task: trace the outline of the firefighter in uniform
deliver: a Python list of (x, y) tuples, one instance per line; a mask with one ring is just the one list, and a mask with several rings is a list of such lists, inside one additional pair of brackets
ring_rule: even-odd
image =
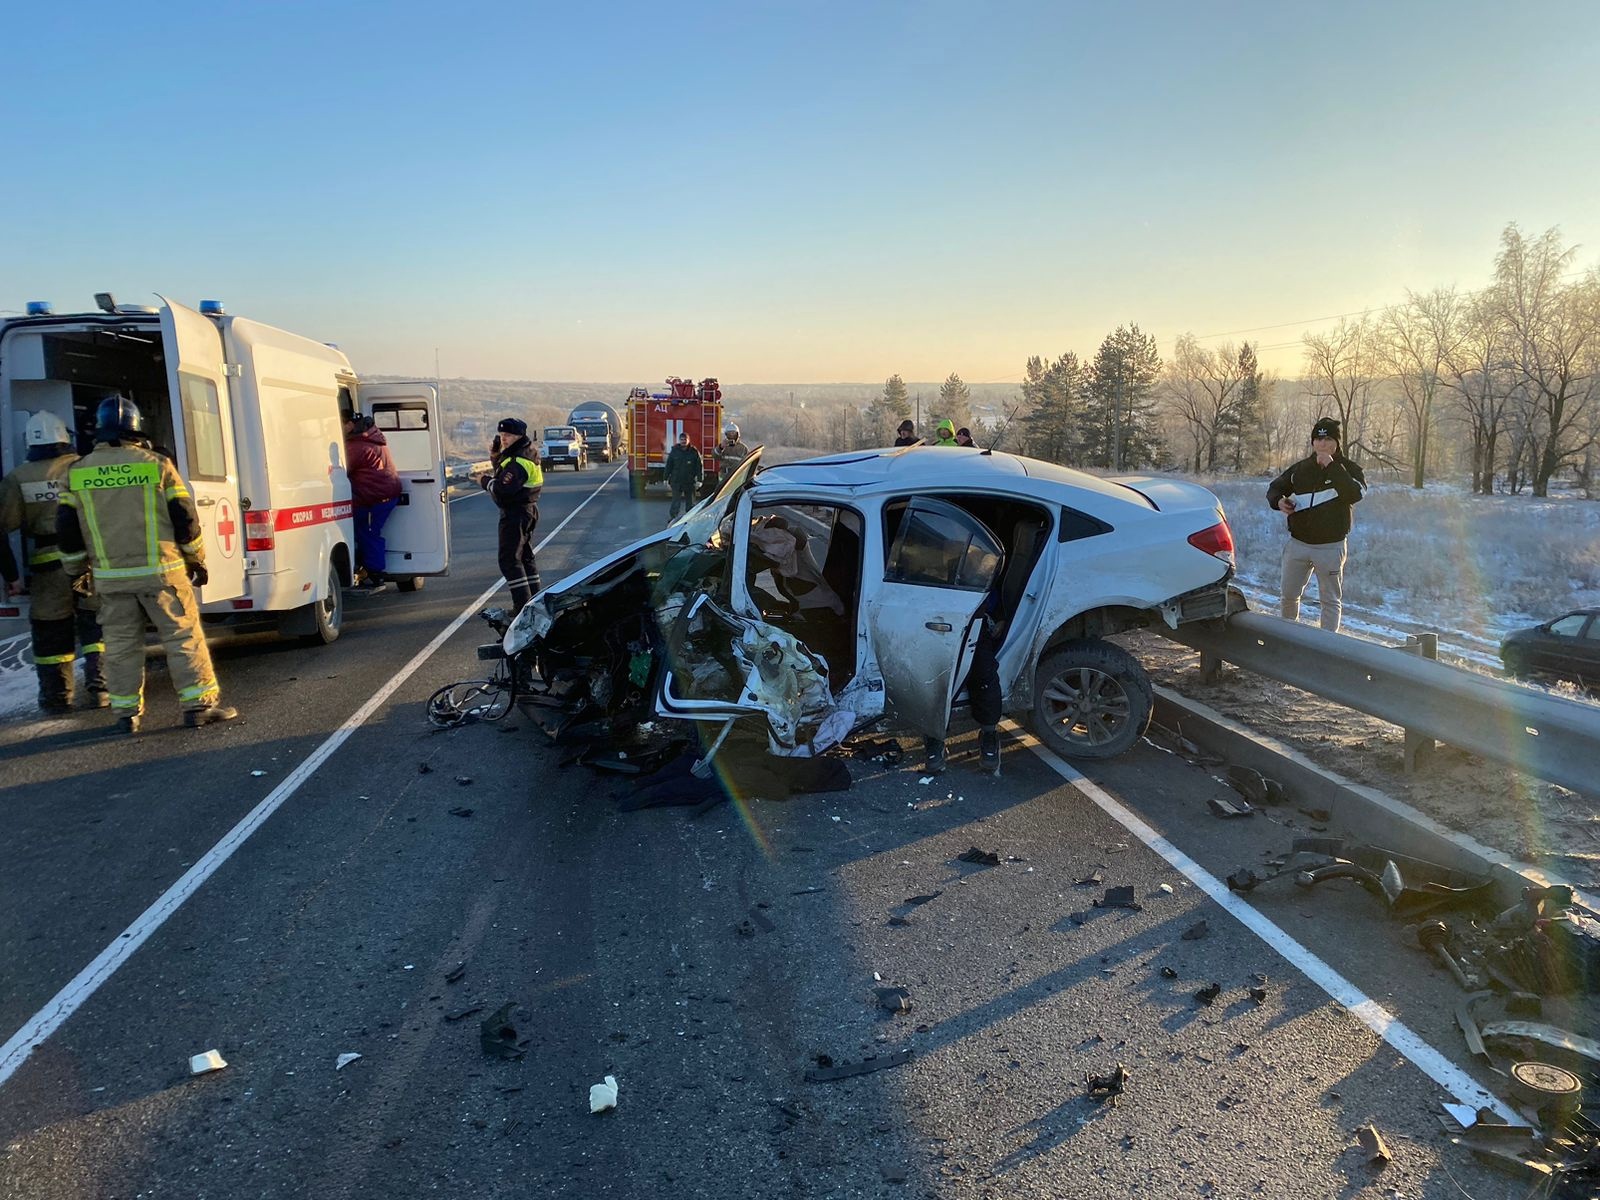
[(206, 583), (202, 533), (195, 506), (172, 461), (151, 449), (138, 408), (131, 399), (114, 395), (102, 401), (97, 412), (96, 447), (71, 467), (58, 510), (58, 540), (68, 576), (91, 571), (104, 634), (110, 703), (123, 733), (138, 733), (143, 707), (146, 618), (153, 624), (165, 648), (169, 671), (189, 728), (237, 718), (237, 710), (220, 703), (220, 693), (201, 626), (193, 586)]
[[(62, 556), (57, 544), (57, 499), (65, 488), (68, 469), (77, 459), (71, 434), (61, 419), (47, 411), (34, 414), (25, 425), (26, 460), (0, 482), (0, 575), (4, 576), (7, 594), (29, 593), (33, 658), (39, 679), (39, 709), (53, 715), (72, 710), (74, 689), (73, 663), (81, 646), (85, 689), (91, 707), (105, 707), (108, 703), (103, 667), (103, 643), (92, 600), (73, 590), (73, 576), (62, 568)], [(23, 530), (26, 583), (19, 582), (19, 572), (9, 546), (9, 534)]]
[(480, 484), (489, 491), (500, 511), (498, 554), (498, 564), (510, 590), (514, 616), (542, 587), (534, 555), (532, 538), (538, 519), (538, 504), (543, 478), (538, 454), (528, 438), (526, 422), (516, 418), (504, 418), (499, 423), (491, 451), (493, 470), (481, 477)]
[(723, 429), (724, 441), (716, 447), (716, 455), (719, 463), (718, 484), (724, 483), (729, 476), (743, 461), (749, 452), (749, 447), (740, 441), (740, 429), (735, 423), (729, 423)]

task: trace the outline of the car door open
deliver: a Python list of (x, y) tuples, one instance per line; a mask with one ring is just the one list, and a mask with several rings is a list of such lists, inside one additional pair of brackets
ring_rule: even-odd
[(882, 576), (866, 606), (866, 632), (883, 681), (887, 706), (896, 724), (935, 739), (944, 736), (953, 699), (975, 647), (980, 629), (979, 615), (990, 598), (1005, 557), (999, 538), (971, 513), (941, 500), (919, 497), (885, 506), (885, 559)]

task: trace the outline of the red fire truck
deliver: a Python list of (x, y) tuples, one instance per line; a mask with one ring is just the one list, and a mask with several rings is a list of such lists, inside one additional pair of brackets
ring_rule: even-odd
[(635, 387), (628, 396), (629, 481), (632, 498), (644, 498), (648, 485), (663, 483), (665, 455), (685, 431), (703, 459), (705, 477), (704, 492), (718, 485), (718, 465), (715, 450), (721, 438), (723, 410), (720, 387), (714, 377), (699, 382), (673, 377), (667, 379), (665, 393)]

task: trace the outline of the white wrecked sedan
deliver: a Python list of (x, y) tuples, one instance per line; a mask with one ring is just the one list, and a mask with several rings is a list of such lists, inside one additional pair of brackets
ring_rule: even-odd
[(1129, 749), (1147, 728), (1153, 701), (1152, 684), (1135, 658), (1106, 637), (1159, 620), (1170, 624), (1222, 616), (1234, 560), (1231, 534), (1216, 496), (1196, 484), (1144, 475), (1104, 479), (1028, 458), (965, 447), (914, 447), (848, 453), (760, 469), (759, 446), (713, 495), (667, 528), (591, 564), (535, 596), (505, 633), (504, 650), (574, 722), (640, 723), (658, 717), (715, 723), (717, 741), (741, 718), (763, 722), (772, 754), (817, 755), (867, 724), (943, 738), (952, 712), (966, 707), (965, 680), (985, 615), (996, 638), (1003, 709), (1027, 716), (1047, 747), (1069, 758), (1108, 758)]

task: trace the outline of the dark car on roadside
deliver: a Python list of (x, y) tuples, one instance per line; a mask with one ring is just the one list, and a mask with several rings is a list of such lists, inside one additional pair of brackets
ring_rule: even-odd
[(1500, 656), (1508, 675), (1516, 677), (1544, 677), (1571, 681), (1585, 687), (1600, 689), (1600, 608), (1585, 608), (1573, 611), (1534, 627), (1514, 631), (1506, 636), (1501, 643)]

